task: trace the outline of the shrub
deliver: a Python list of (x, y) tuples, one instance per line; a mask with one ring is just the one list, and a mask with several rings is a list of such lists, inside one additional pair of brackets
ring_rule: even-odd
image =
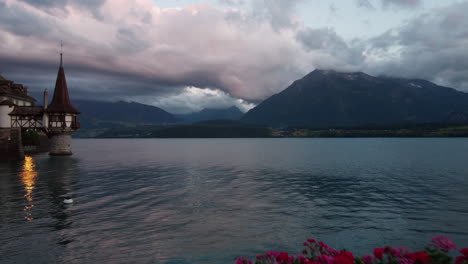
[(395, 248), (388, 246), (381, 248), (375, 248), (372, 254), (365, 255), (361, 257), (356, 257), (350, 252), (346, 250), (337, 250), (329, 246), (322, 242), (318, 242), (313, 239), (309, 239), (304, 244), (304, 249), (302, 254), (294, 255), (284, 252), (279, 253), (275, 251), (271, 251), (257, 256), (255, 261), (242, 257), (236, 259), (236, 264), (453, 264), (468, 264), (468, 248), (463, 248), (458, 252), (462, 254), (454, 259), (448, 253), (457, 249), (457, 247), (449, 238), (440, 235), (432, 238), (431, 243), (422, 251), (411, 252), (408, 248), (403, 247)]

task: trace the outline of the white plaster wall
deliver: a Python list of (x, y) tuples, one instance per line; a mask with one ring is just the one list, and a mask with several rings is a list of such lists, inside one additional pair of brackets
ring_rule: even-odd
[(73, 118), (72, 120), (72, 115), (68, 114), (65, 116), (66, 127), (71, 127), (72, 122)]
[(32, 106), (33, 104), (32, 102), (15, 98), (10, 97), (6, 96), (1, 96), (0, 99), (0, 101), (6, 100), (10, 100), (15, 104), (19, 106)]
[(14, 107), (15, 106), (1, 105), (0, 108), (0, 128), (10, 128), (11, 126), (11, 118), (8, 114), (12, 112)]
[(53, 121), (50, 123), (51, 127), (56, 128), (62, 128), (63, 126), (63, 122), (57, 122)]
[(42, 123), (45, 128), (48, 128), (49, 126), (49, 118), (47, 113), (44, 113), (42, 119)]

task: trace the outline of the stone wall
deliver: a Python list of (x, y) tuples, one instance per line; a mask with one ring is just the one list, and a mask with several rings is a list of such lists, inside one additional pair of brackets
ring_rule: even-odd
[(19, 160), (24, 159), (24, 153), (21, 136), (21, 130), (18, 128), (0, 128), (0, 161), (6, 161)]
[[(11, 117), (8, 115), (13, 111), (14, 107), (15, 106), (4, 105), (0, 105), (0, 128), (10, 128), (11, 126)], [(2, 100), (3, 99), (0, 99), (0, 103)]]
[(25, 154), (34, 154), (38, 153), (49, 152), (50, 146), (50, 142), (47, 135), (43, 132), (42, 131), (38, 131), (38, 141), (37, 145), (24, 145), (23, 147)]
[(50, 139), (50, 150), (49, 154), (52, 155), (72, 155), (71, 144), (72, 139), (70, 134), (55, 134), (57, 135), (52, 135)]
[(50, 142), (48, 136), (43, 132), (38, 132), (39, 138), (39, 145), (37, 145), (37, 149), (36, 150), (38, 153), (49, 152), (50, 146)]

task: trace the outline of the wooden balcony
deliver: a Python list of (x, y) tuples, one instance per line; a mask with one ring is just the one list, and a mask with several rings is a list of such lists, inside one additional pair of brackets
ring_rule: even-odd
[(76, 122), (72, 122), (71, 127), (73, 129), (79, 129), (80, 127), (80, 122), (78, 121), (74, 121)]

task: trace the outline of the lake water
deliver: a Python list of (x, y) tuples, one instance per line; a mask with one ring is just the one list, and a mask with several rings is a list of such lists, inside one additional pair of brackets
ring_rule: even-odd
[[(468, 246), (468, 139), (427, 139), (75, 139), (73, 157), (50, 157), (46, 154), (31, 156), (21, 163), (0, 164), (0, 263), (232, 263), (236, 256), (252, 256), (270, 250), (285, 250), (299, 254), (304, 240), (314, 237), (338, 248), (346, 248), (358, 254), (370, 253), (374, 247), (388, 245), (404, 245), (414, 249), (421, 247), (434, 235), (445, 233), (461, 246)], [(63, 206), (60, 196), (70, 192), (76, 202), (71, 206)]]

